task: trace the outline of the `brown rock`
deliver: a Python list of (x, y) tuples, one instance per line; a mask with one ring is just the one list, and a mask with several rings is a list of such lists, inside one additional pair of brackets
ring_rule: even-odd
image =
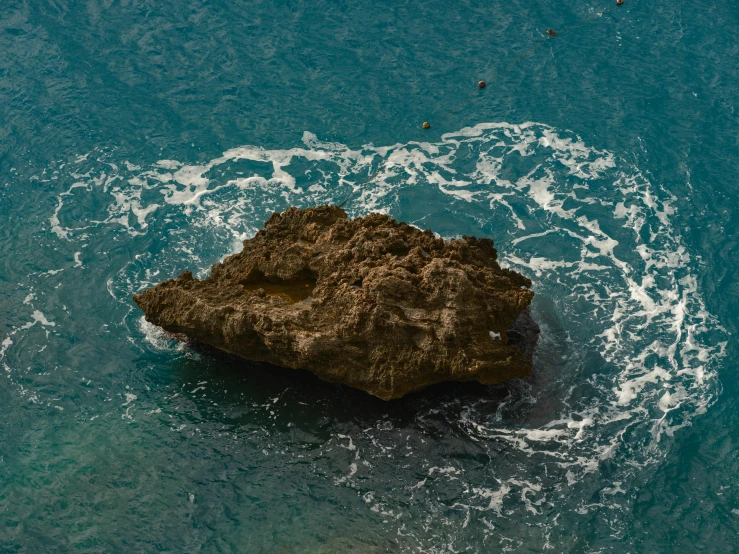
[[(500, 268), (492, 240), (469, 237), (447, 241), (378, 213), (348, 221), (345, 211), (332, 205), (301, 210), (296, 208), (273, 214), (254, 238), (244, 241), (244, 250), (214, 265), (209, 277), (200, 282), (187, 271), (133, 297), (151, 323), (241, 357), (285, 367), (308, 369), (324, 380), (353, 386), (386, 400), (444, 381), (478, 381), (488, 385), (528, 375), (538, 330), (527, 310), (533, 296), (530, 280), (514, 271)], [(510, 344), (507, 331), (513, 327)]]

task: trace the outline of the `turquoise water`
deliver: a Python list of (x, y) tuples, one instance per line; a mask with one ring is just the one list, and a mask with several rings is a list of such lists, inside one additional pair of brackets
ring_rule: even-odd
[[(609, 2), (426, 2), (129, 0), (9, 0), (0, 21), (0, 552), (542, 552), (734, 552), (739, 530), (739, 423), (737, 419), (737, 225), (739, 9), (733, 3), (629, 1), (618, 10)], [(353, 217), (377, 210), (448, 237), (470, 234), (494, 237), (504, 264), (532, 277), (542, 335), (532, 379), (496, 387), (443, 385), (389, 404), (299, 372), (257, 366), (183, 347), (144, 322), (130, 295), (188, 268), (202, 278), (212, 263), (239, 249), (274, 210), (339, 201), (379, 168), (376, 179), (358, 189), (346, 208)], [(538, 43), (538, 47), (495, 80), (495, 75)], [(541, 40), (548, 27), (563, 31), (555, 39)], [(445, 113), (472, 92), (470, 100), (443, 119)]]

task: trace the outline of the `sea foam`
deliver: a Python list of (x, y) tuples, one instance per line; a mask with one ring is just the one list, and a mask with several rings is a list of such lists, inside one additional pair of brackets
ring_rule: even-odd
[[(480, 528), (492, 533), (491, 517), (504, 516), (516, 500), (530, 518), (538, 514), (568, 487), (576, 487), (608, 459), (623, 462), (601, 504), (615, 501), (627, 474), (659, 458), (664, 435), (672, 435), (710, 407), (719, 389), (716, 369), (725, 349), (725, 332), (704, 306), (695, 271), (696, 264), (672, 222), (675, 198), (620, 155), (592, 148), (574, 134), (538, 123), (518, 123), (483, 123), (443, 135), (439, 141), (352, 148), (305, 133), (301, 147), (271, 150), (255, 146), (236, 147), (201, 165), (169, 159), (146, 166), (136, 160), (111, 164), (103, 151), (79, 157), (48, 219), (49, 230), (61, 241), (76, 243), (75, 266), (81, 271), (95, 264), (92, 254), (83, 250), (89, 229), (117, 229), (134, 239), (152, 232), (167, 235), (166, 250), (141, 253), (107, 283), (109, 292), (119, 302), (129, 302), (130, 295), (188, 266), (206, 275), (212, 253), (202, 246), (205, 236), (222, 245), (222, 256), (238, 250), (238, 242), (253, 235), (271, 213), (291, 204), (337, 203), (353, 192), (348, 208), (353, 216), (376, 210), (402, 217), (402, 198), (406, 190), (420, 191), (436, 208), (469, 214), (479, 234), (492, 234), (501, 253), (501, 264), (529, 274), (534, 280), (534, 314), (543, 324), (533, 384), (512, 385), (505, 400), (483, 398), (460, 411), (456, 425), (468, 440), (505, 451), (519, 462), (496, 470), (497, 489), (466, 482), (461, 468), (420, 465), (421, 477), (383, 494), (405, 494), (409, 512), (443, 517), (431, 498), (420, 493), (440, 479), (458, 488), (452, 509), (463, 511), (465, 527), (479, 515)], [(379, 437), (394, 431), (375, 428), (353, 435), (338, 435), (341, 447), (353, 450), (334, 480), (336, 486), (372, 486), (365, 495), (375, 511), (386, 512), (382, 489), (390, 477), (373, 470), (373, 461), (402, 445), (386, 446)], [(159, 350), (172, 350), (172, 343), (141, 320), (129, 330)], [(86, 222), (73, 218), (87, 202), (97, 210)], [(11, 349), (19, 327), (2, 342), (1, 358)], [(408, 221), (421, 227), (433, 213), (429, 212)], [(593, 504), (583, 498), (576, 513), (588, 513)], [(35, 313), (29, 315), (32, 324), (53, 325)], [(531, 413), (530, 423), (513, 423), (521, 412)], [(564, 360), (557, 368), (549, 358)], [(545, 399), (558, 399), (553, 409)]]

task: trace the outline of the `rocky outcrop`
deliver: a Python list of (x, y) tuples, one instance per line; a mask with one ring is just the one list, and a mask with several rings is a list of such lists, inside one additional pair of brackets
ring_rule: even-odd
[(294, 208), (272, 215), (255, 237), (245, 241), (243, 251), (215, 264), (209, 276), (200, 282), (187, 271), (133, 297), (149, 322), (249, 360), (264, 361), (278, 366), (309, 369), (322, 379), (355, 387), (386, 400), (444, 381), (478, 381), (488, 385), (528, 375), (539, 329), (527, 310), (533, 296), (530, 280), (514, 271), (500, 268), (492, 240), (469, 237), (448, 241), (377, 212), (351, 221), (339, 207), (324, 206), (302, 210)]

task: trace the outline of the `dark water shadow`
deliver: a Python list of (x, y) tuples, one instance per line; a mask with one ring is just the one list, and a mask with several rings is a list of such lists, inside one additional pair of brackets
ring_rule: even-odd
[(252, 422), (262, 410), (252, 409), (275, 405), (275, 412), (298, 424), (305, 423), (312, 427), (318, 424), (374, 426), (381, 422), (386, 422), (396, 428), (414, 427), (421, 422), (447, 434), (449, 425), (457, 426), (462, 414), (473, 406), (478, 413), (482, 411), (491, 417), (504, 415), (499, 411), (507, 406), (506, 417), (524, 423), (525, 414), (513, 415), (531, 401), (530, 393), (533, 377), (515, 380), (498, 385), (485, 385), (475, 382), (443, 382), (406, 395), (402, 398), (386, 401), (345, 385), (323, 381), (307, 370), (283, 368), (266, 363), (247, 361), (202, 344), (188, 343), (188, 347), (198, 355), (179, 359), (174, 368), (179, 379), (194, 386), (198, 383), (207, 380), (217, 385), (201, 396), (205, 409), (214, 394), (218, 398), (219, 405), (233, 415), (233, 424), (245, 418)]

